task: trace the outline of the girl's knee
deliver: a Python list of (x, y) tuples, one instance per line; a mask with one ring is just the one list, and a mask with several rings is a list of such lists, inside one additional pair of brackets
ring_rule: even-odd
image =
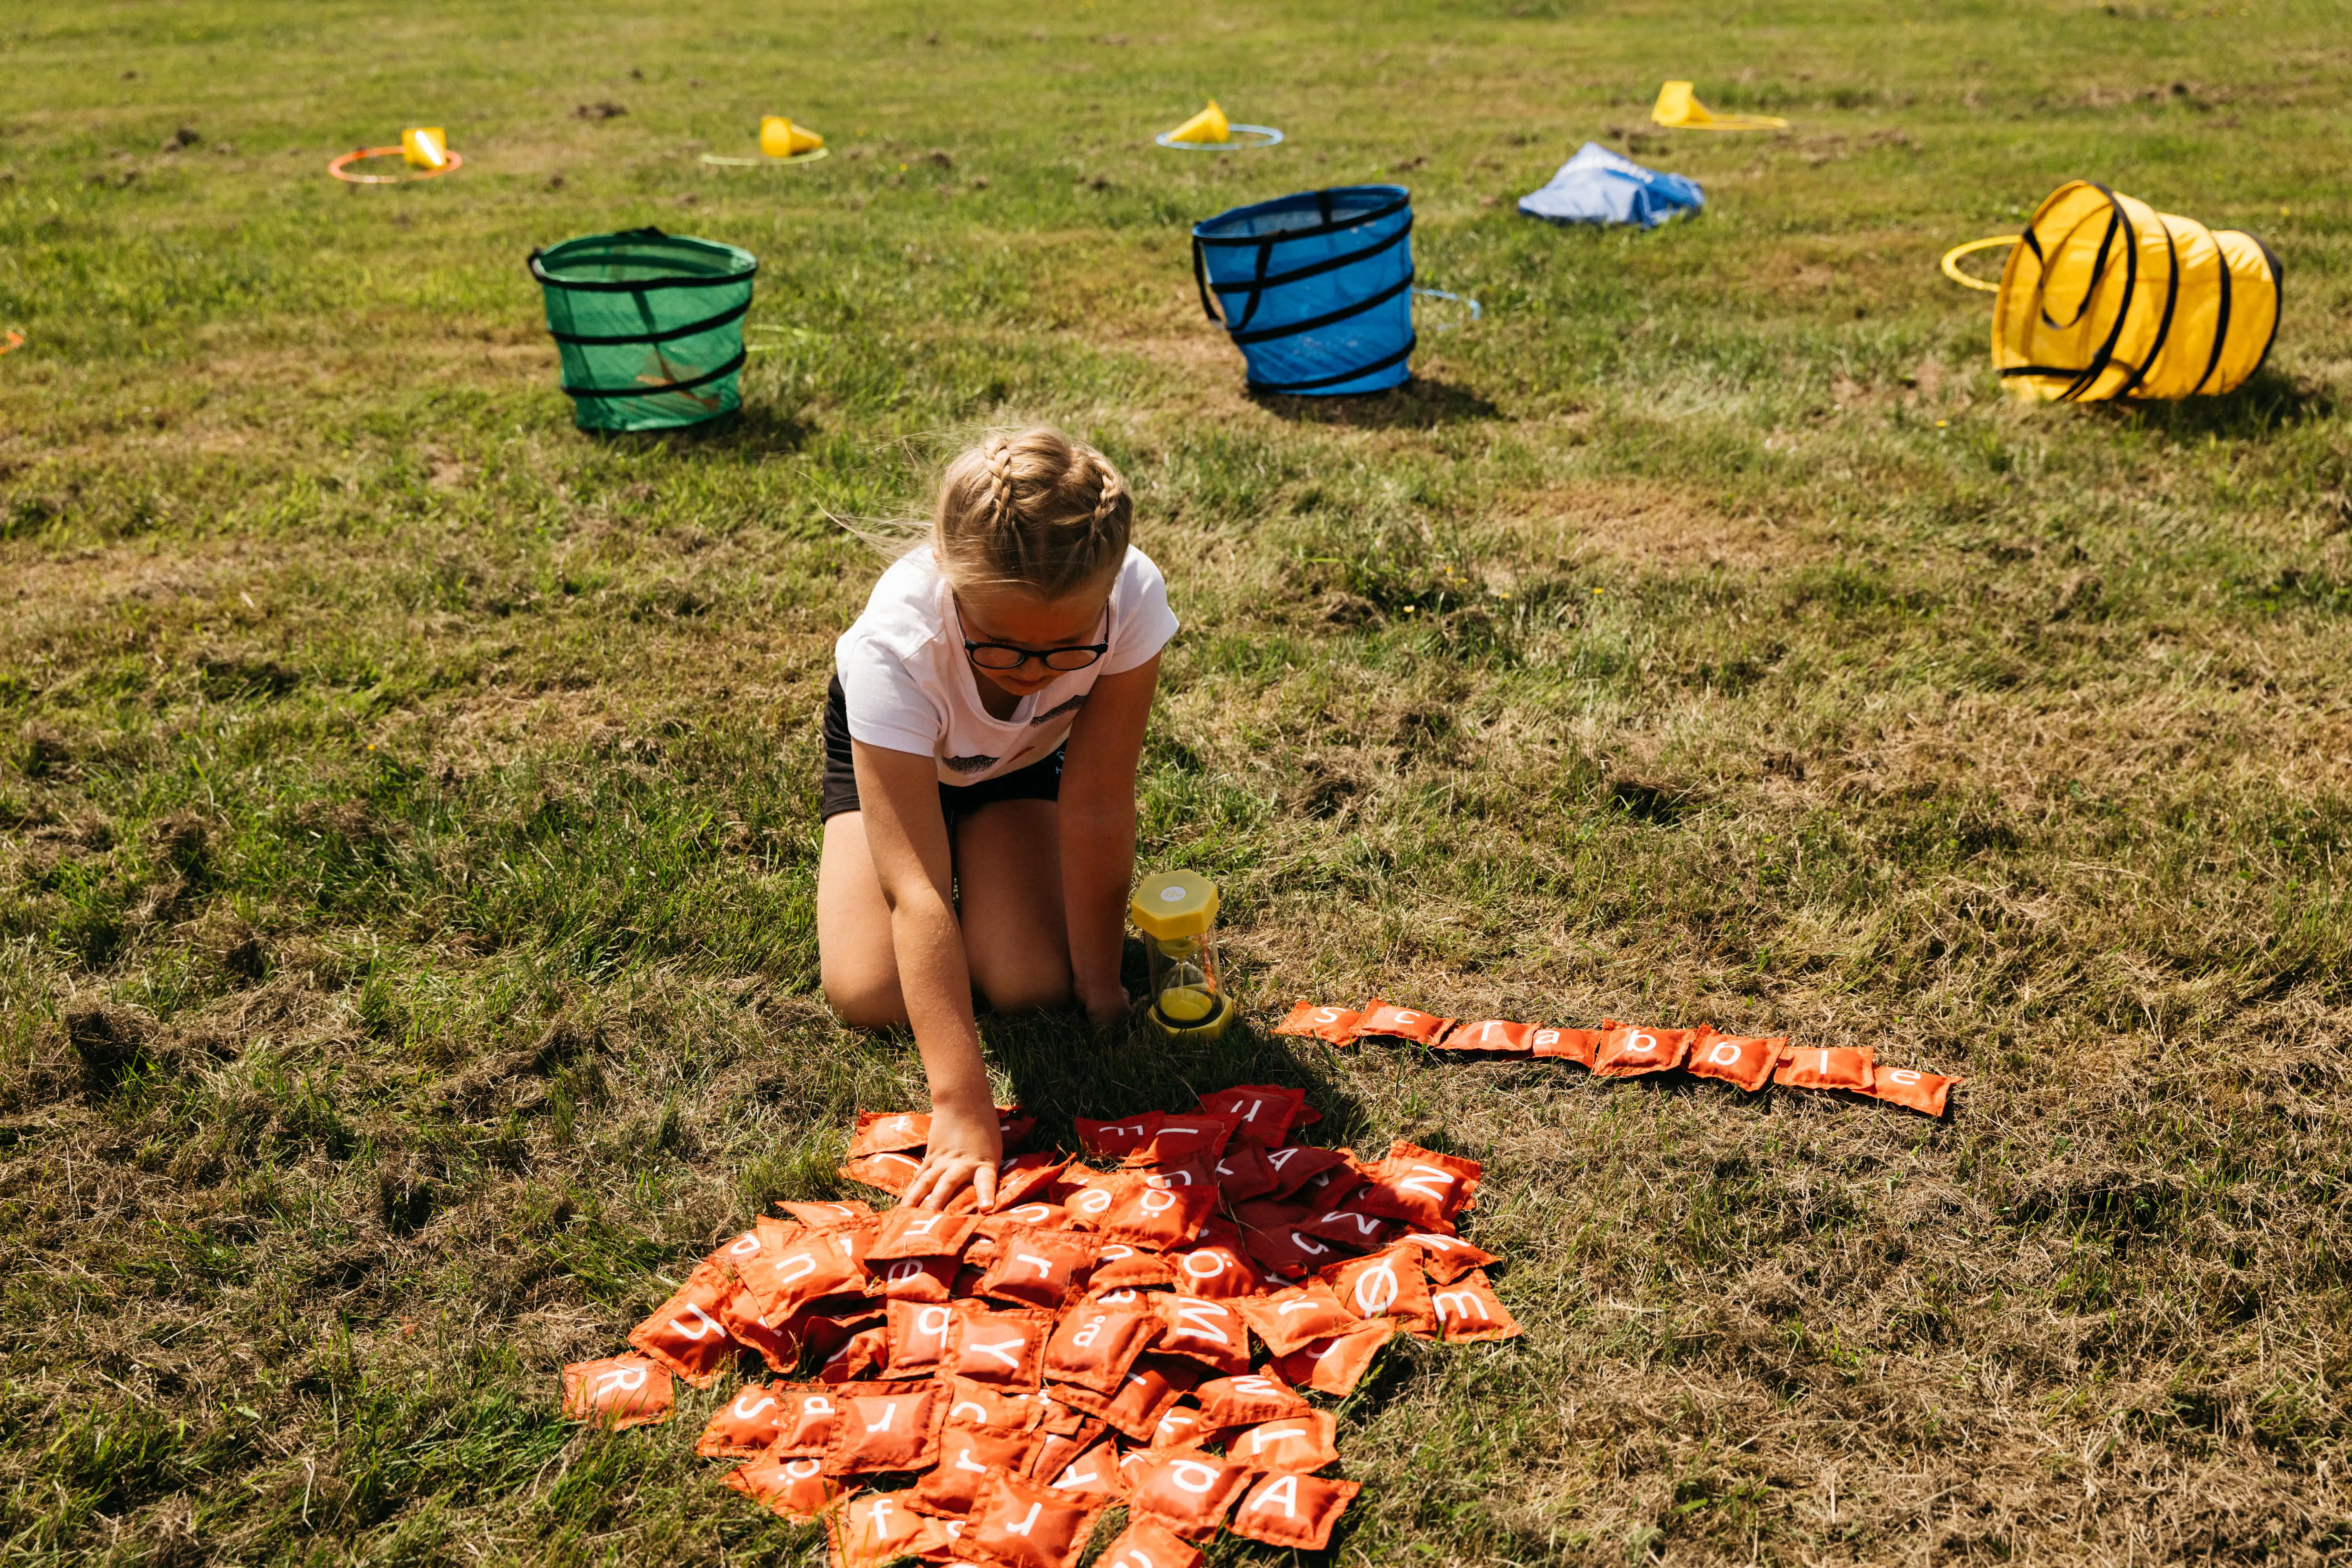
[(907, 1026), (908, 1016), (895, 971), (845, 974), (826, 966), (821, 975), (821, 984), (826, 1005), (846, 1025), (859, 1028), (884, 1029)]

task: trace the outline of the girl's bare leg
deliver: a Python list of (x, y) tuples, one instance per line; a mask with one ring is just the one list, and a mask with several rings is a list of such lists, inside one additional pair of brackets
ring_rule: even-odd
[(824, 825), (816, 898), (822, 987), (827, 1003), (846, 1023), (857, 1027), (878, 1028), (906, 1026), (908, 1015), (898, 979), (888, 908), (873, 861), (861, 812), (846, 812), (829, 818)]
[(1060, 863), (1058, 806), (1049, 800), (1012, 800), (987, 805), (957, 825), (954, 846), (959, 910), (969, 966), (976, 987), (996, 1011), (1010, 1012), (1067, 1006), (1073, 993)]
[[(1062, 896), (1057, 806), (1050, 801), (1017, 800), (992, 804), (958, 823), (954, 839), (958, 911), (973, 984), (995, 1010), (1006, 1012), (1067, 1006), (1073, 988)], [(828, 1005), (852, 1026), (877, 1028), (906, 1026), (907, 1016), (892, 942), (890, 913), (875, 871), (861, 812), (837, 814), (825, 823), (816, 896), (822, 985)]]

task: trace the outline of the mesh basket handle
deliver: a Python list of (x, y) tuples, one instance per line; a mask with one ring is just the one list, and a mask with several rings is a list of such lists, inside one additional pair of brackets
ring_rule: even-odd
[(1276, 240), (1268, 239), (1259, 244), (1255, 273), (1248, 304), (1238, 322), (1221, 315), (1213, 302), (1205, 276), (1205, 250), (1197, 234), (1192, 241), (1196, 286), (1207, 319), (1224, 326), (1229, 332), (1238, 332), (1248, 326), (1264, 297), (1264, 284)]
[[(533, 278), (543, 285), (562, 286), (546, 273), (541, 264), (541, 258), (546, 252), (544, 247), (533, 247), (527, 258), (527, 267)], [(652, 225), (637, 228), (615, 232), (612, 237), (625, 240), (648, 240), (666, 239), (672, 237), (666, 232)]]
[(1223, 323), (1217, 310), (1212, 300), (1205, 277), (1205, 251), (1199, 237), (1194, 235), (1192, 240), (1192, 263), (1197, 289), (1205, 317), (1213, 322)]
[(1245, 329), (1254, 317), (1265, 296), (1264, 285), (1275, 244), (1274, 240), (1268, 239), (1258, 247), (1257, 255), (1250, 299), (1240, 321), (1231, 324), (1231, 331), (1237, 331)]

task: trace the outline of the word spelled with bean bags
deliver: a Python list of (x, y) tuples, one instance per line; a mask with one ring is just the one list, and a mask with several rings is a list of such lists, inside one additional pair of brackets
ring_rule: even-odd
[[(1391, 1005), (1376, 998), (1360, 1010), (1297, 1000), (1273, 1033), (1318, 1038), (1342, 1047), (1370, 1038), (1401, 1038), (1439, 1050), (1492, 1055), (1570, 1058), (1599, 1077), (1629, 1077), (1679, 1071), (1727, 1083), (1752, 1094), (1771, 1084), (1790, 1088), (1847, 1091), (1940, 1119), (1960, 1078), (1879, 1064), (1874, 1047), (1797, 1047), (1786, 1037), (1749, 1037), (1721, 1034), (1709, 1026), (1676, 1029), (1633, 1026), (1605, 1020), (1598, 1029), (1542, 1026), (1500, 1019), (1459, 1020)], [(1309, 1227), (1309, 1235), (1326, 1239), (1325, 1229)]]

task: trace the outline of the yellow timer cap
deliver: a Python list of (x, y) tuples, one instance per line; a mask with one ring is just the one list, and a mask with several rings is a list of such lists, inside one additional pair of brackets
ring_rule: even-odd
[(1218, 908), (1218, 893), (1215, 884), (1192, 871), (1180, 870), (1157, 874), (1146, 879), (1137, 889), (1130, 903), (1130, 917), (1137, 927), (1149, 936), (1160, 941), (1204, 934), (1214, 922)]

